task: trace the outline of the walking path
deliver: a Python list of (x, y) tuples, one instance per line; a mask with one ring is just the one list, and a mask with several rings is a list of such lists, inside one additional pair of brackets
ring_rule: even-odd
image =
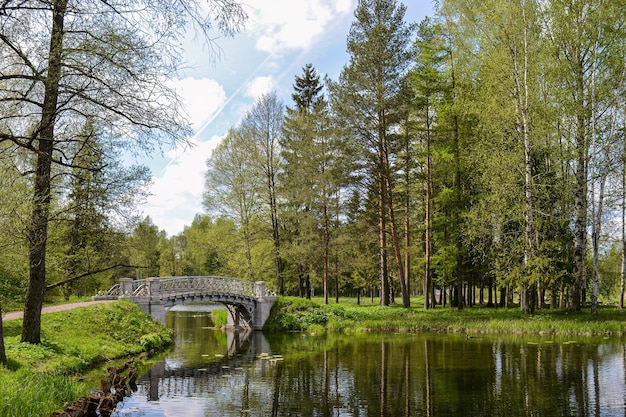
[[(98, 301), (92, 301), (72, 303), (46, 307), (42, 308), (42, 314), (61, 311), (68, 310), (76, 308), (81, 307), (102, 303), (109, 303), (115, 300), (100, 300)], [(2, 322), (9, 320), (19, 319), (23, 318), (23, 312), (22, 311), (18, 312), (14, 312), (8, 313), (2, 316)]]

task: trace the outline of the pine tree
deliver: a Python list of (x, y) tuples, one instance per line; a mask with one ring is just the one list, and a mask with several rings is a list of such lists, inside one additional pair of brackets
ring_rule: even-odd
[(337, 82), (332, 84), (333, 107), (337, 109), (338, 115), (355, 134), (371, 160), (368, 182), (376, 191), (378, 211), (379, 257), (379, 275), (381, 286), (381, 304), (386, 305), (391, 301), (387, 252), (387, 233), (389, 229), (398, 277), (402, 291), (403, 305), (408, 308), (410, 302), (400, 244), (400, 237), (394, 211), (395, 207), (393, 197), (394, 175), (392, 162), (396, 149), (389, 136), (393, 123), (394, 101), (399, 93), (410, 62), (410, 41), (412, 30), (403, 20), (407, 7), (392, 0), (360, 0), (355, 11), (355, 20), (352, 25), (347, 40), (347, 47), (351, 59), (343, 69)]
[[(300, 286), (306, 285), (308, 272), (316, 269), (317, 259), (321, 259), (324, 300), (328, 304), (329, 292), (331, 229), (331, 214), (333, 203), (340, 188), (346, 181), (344, 158), (346, 147), (339, 139), (339, 134), (332, 125), (327, 103), (321, 92), (323, 88), (317, 73), (310, 63), (303, 68), (303, 76), (297, 76), (292, 97), (295, 103), (295, 108), (287, 108), (281, 150), (285, 163), (282, 177), (283, 191), (292, 214), (292, 239)], [(337, 275), (334, 282), (338, 283)]]

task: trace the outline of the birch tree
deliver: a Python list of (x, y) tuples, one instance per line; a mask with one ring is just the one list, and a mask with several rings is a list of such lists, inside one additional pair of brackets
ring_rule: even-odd
[(241, 126), (247, 136), (248, 134), (255, 147), (252, 157), (262, 175), (265, 185), (264, 197), (271, 226), (271, 231), (274, 247), (274, 259), (278, 293), (284, 295), (284, 262), (281, 251), (281, 243), (279, 219), (277, 178), (281, 169), (280, 146), (284, 115), (284, 105), (275, 92), (259, 97), (254, 105), (244, 118)]
[(226, 136), (214, 151), (207, 163), (208, 169), (206, 175), (204, 204), (207, 209), (220, 211), (224, 215), (235, 219), (242, 235), (246, 266), (245, 278), (251, 280), (255, 279), (252, 261), (253, 232), (252, 226), (255, 215), (260, 211), (262, 191), (264, 187), (262, 179), (264, 174), (251, 156), (256, 153), (255, 144), (242, 127), (237, 127), (230, 130)]
[[(602, 183), (601, 177), (596, 177), (599, 165), (592, 160), (597, 148), (597, 123), (606, 103), (607, 86), (615, 80), (615, 72), (610, 71), (610, 61), (621, 54), (619, 47), (623, 44), (624, 22), (625, 15), (623, 2), (602, 1), (592, 2), (577, 0), (554, 0), (544, 4), (545, 32), (556, 58), (552, 71), (554, 86), (561, 91), (555, 96), (561, 114), (560, 127), (565, 137), (569, 138), (569, 145), (574, 155), (573, 160), (575, 184), (574, 247), (574, 282), (570, 303), (573, 309), (580, 310), (586, 301), (587, 275), (586, 260), (588, 248), (588, 229), (590, 217), (593, 223), (597, 223), (600, 207), (594, 207)], [(600, 230), (596, 226), (596, 231), (592, 237), (592, 246), (596, 245)], [(591, 197), (590, 184), (595, 188), (596, 178), (600, 178), (599, 189), (592, 188), (595, 196)], [(618, 66), (618, 71), (623, 71), (623, 51)]]

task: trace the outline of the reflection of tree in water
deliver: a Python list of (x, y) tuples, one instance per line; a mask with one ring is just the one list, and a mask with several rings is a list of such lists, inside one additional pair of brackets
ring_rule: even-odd
[[(559, 339), (550, 344), (547, 339), (478, 337), (470, 339), (457, 335), (365, 335), (304, 337), (300, 335), (271, 335), (270, 344), (260, 332), (254, 332), (251, 339), (237, 342), (240, 349), (228, 354), (228, 342), (219, 336), (219, 350), (201, 350), (205, 362), (187, 367), (176, 361), (162, 363), (163, 371), (153, 370), (151, 386), (157, 385), (158, 392), (151, 391), (151, 397), (178, 396), (196, 397), (208, 415), (232, 416), (236, 415), (267, 416), (308, 415), (325, 416), (348, 415), (371, 416), (427, 416), (450, 415), (472, 416), (591, 415), (614, 415), (617, 409), (623, 414), (624, 374), (621, 370), (626, 361), (626, 349), (620, 341), (574, 343)], [(618, 400), (607, 401), (611, 385), (614, 392), (621, 395), (621, 407)], [(611, 368), (619, 369), (616, 382), (606, 370)], [(216, 356), (216, 352), (225, 352), (223, 357)]]
[(369, 335), (365, 338), (350, 337), (354, 343), (330, 345), (320, 353), (298, 358), (295, 364), (287, 357), (281, 376), (275, 382), (280, 389), (280, 411), (272, 415), (287, 415), (297, 413), (304, 415), (336, 415), (340, 414), (376, 416), (382, 415), (427, 416), (435, 415), (492, 416), (520, 416), (543, 415), (559, 416), (582, 415), (604, 415), (609, 405), (603, 404), (606, 394), (602, 388), (610, 384), (602, 373), (606, 361), (622, 358), (621, 344), (582, 344), (559, 341), (553, 343), (506, 340), (489, 338), (468, 338), (447, 335), (443, 337), (424, 335), (403, 337), (391, 335), (378, 337)]

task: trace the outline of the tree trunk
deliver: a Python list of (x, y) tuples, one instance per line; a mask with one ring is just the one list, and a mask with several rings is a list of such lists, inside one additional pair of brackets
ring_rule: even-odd
[(604, 191), (607, 175), (603, 173), (600, 179), (600, 188), (598, 197), (597, 208), (592, 211), (592, 241), (593, 263), (592, 295), (592, 314), (598, 314), (598, 304), (599, 282), (600, 267), (599, 263), (600, 261), (599, 248), (601, 231), (601, 227), (603, 208)]
[(458, 126), (458, 118), (455, 113), (454, 118), (454, 131), (455, 153), (455, 160), (456, 168), (455, 179), (456, 199), (454, 219), (455, 219), (456, 237), (455, 239), (457, 252), (456, 257), (456, 267), (457, 289), (457, 306), (458, 310), (462, 310), (464, 305), (462, 296), (463, 290), (462, 267), (462, 246), (460, 228), (461, 195), (460, 166), (460, 150)]
[[(388, 201), (387, 208), (389, 212), (389, 223), (391, 231), (391, 236), (398, 272), (398, 276), (400, 281), (401, 293), (404, 308), (410, 307), (410, 296), (408, 290), (408, 282), (404, 279), (406, 279), (400, 246), (400, 240), (395, 219), (394, 211), (393, 207), (392, 188), (391, 182), (389, 176), (389, 172), (387, 172), (386, 179), (387, 197)], [(388, 160), (387, 165), (388, 167)]]
[(522, 6), (522, 17), (524, 21), (523, 36), (523, 68), (519, 69), (520, 59), (517, 53), (517, 48), (511, 49), (516, 85), (516, 101), (517, 121), (522, 139), (524, 152), (524, 167), (525, 221), (524, 242), (524, 265), (526, 269), (523, 274), (521, 285), (521, 309), (524, 314), (532, 314), (536, 303), (533, 299), (535, 295), (535, 285), (529, 282), (527, 266), (532, 262), (534, 254), (533, 242), (534, 228), (532, 174), (530, 119), (529, 80), (529, 66), (528, 57), (529, 53), (528, 38), (528, 23), (526, 19), (526, 9)]
[(405, 182), (406, 186), (404, 206), (404, 252), (405, 256), (404, 263), (404, 278), (407, 293), (410, 298), (410, 271), (411, 265), (410, 246), (411, 242), (410, 235), (410, 214), (411, 210), (410, 191), (411, 177), (410, 166), (408, 162), (409, 156), (411, 155), (410, 150), (410, 145), (411, 145), (407, 127), (407, 132), (405, 140), (406, 145), (407, 165), (405, 169)]
[[(587, 240), (587, 201), (588, 159), (587, 126), (588, 118), (586, 114), (588, 107), (585, 103), (584, 68), (583, 58), (578, 58), (576, 65), (576, 99), (577, 103), (576, 150), (576, 165), (575, 180), (576, 184), (575, 199), (574, 248), (574, 284), (571, 294), (571, 308), (579, 312), (584, 303), (584, 292), (586, 284), (586, 262)], [(580, 57), (581, 53), (577, 50), (576, 57)]]
[[(459, 130), (458, 116), (455, 111), (453, 115), (453, 129), (454, 149), (455, 171), (455, 190), (456, 192), (454, 212), (454, 222), (456, 235), (455, 242), (457, 251), (456, 258), (456, 279), (457, 305), (458, 310), (462, 310), (463, 306), (462, 293), (463, 289), (462, 268), (462, 246), (460, 229), (461, 209), (461, 178), (460, 155)], [(452, 71), (451, 75), (452, 83), (453, 99), (456, 99), (456, 89), (454, 62), (452, 54), (452, 49), (449, 53), (451, 67)]]
[(240, 218), (243, 230), (246, 263), (247, 273), (247, 279), (254, 280), (254, 273), (252, 263), (252, 253), (251, 255), (252, 240), (250, 230), (249, 219), (247, 213), (243, 215), (244, 211), (243, 208), (240, 208), (240, 213), (242, 213)]
[(586, 260), (587, 206), (586, 208), (587, 200), (586, 195), (587, 191), (586, 158), (586, 153), (583, 149), (579, 149), (577, 161), (578, 165), (576, 175), (575, 214), (574, 243), (574, 284), (571, 294), (571, 308), (579, 312), (583, 304), (582, 295), (585, 280), (586, 270), (585, 264)]
[[(391, 177), (389, 158), (389, 151), (386, 136), (384, 129), (380, 129), (380, 136), (382, 155), (381, 165), (384, 179), (383, 186), (383, 198), (386, 203), (388, 214), (388, 219), (392, 243), (396, 262), (396, 266), (398, 270), (398, 277), (400, 281), (401, 293), (404, 307), (407, 308), (410, 306), (410, 297), (408, 291), (408, 286), (405, 280), (404, 266), (400, 246), (400, 241), (394, 212), (393, 193), (393, 189)], [(382, 122), (381, 127), (386, 127), (384, 111), (380, 111)]]
[(432, 197), (431, 192), (432, 188), (431, 183), (432, 182), (431, 157), (430, 153), (431, 147), (429, 106), (427, 104), (426, 109), (426, 173), (425, 196), (425, 243), (424, 241), (425, 249), (424, 282), (424, 309), (430, 309), (429, 294), (429, 289), (431, 286), (431, 249), (432, 245), (431, 238), (431, 199)]
[[(598, 40), (596, 40), (593, 50), (593, 61), (591, 75), (591, 133), (591, 150), (590, 161), (592, 176), (591, 182), (592, 226), (592, 259), (593, 265), (592, 288), (592, 302), (591, 311), (593, 315), (598, 315), (598, 301), (599, 259), (599, 243), (601, 232), (601, 228), (603, 205), (605, 183), (607, 174), (605, 169), (600, 168), (598, 161), (596, 133), (596, 107), (595, 102), (596, 88), (595, 84), (596, 78), (597, 66)], [(596, 175), (600, 174), (600, 185), (599, 194), (596, 200), (595, 187)], [(608, 137), (613, 136), (609, 133)]]
[(57, 107), (63, 44), (63, 33), (64, 17), (66, 12), (67, 0), (58, 0), (53, 3), (53, 18), (50, 42), (47, 75), (45, 82), (44, 97), (41, 122), (39, 128), (37, 144), (38, 149), (36, 161), (32, 219), (29, 234), (29, 284), (26, 292), (21, 342), (40, 344), (41, 328), (41, 313), (45, 291), (46, 271), (46, 257), (49, 211), (51, 199), (51, 161), (54, 148), (54, 129)]
[(306, 294), (306, 298), (310, 300), (311, 298), (311, 286), (310, 275), (308, 272), (306, 275), (305, 286)]
[(323, 234), (324, 238), (323, 259), (323, 280), (324, 302), (326, 304), (328, 304), (329, 298), (329, 244), (330, 239), (329, 224), (328, 213), (326, 201), (326, 196), (324, 196), (323, 211)]
[(5, 350), (4, 339), (3, 327), (2, 316), (2, 306), (0, 302), (0, 365), (4, 365), (7, 363), (7, 359)]
[(277, 276), (277, 287), (279, 295), (284, 295), (284, 290), (283, 273), (284, 267), (280, 247), (280, 242), (277, 205), (276, 196), (276, 192), (275, 175), (272, 167), (268, 167), (269, 171), (268, 178), (269, 204), (271, 219), (275, 258), (275, 264)]
[(386, 242), (386, 227), (385, 206), (383, 178), (382, 172), (378, 172), (378, 195), (379, 237), (379, 276), (381, 284), (380, 299), (380, 304), (385, 306), (389, 305), (389, 286), (387, 265)]
[(298, 265), (297, 269), (298, 271), (298, 291), (299, 297), (304, 298), (305, 298), (305, 287), (303, 269), (301, 265)]
[[(622, 197), (621, 218), (622, 222), (621, 227), (621, 239), (622, 247), (620, 287), (619, 308), (624, 309), (624, 299), (626, 283), (626, 148), (624, 151), (624, 157), (622, 163)], [(625, 114), (626, 112), (626, 106), (625, 108)], [(625, 115), (625, 121), (626, 119), (626, 113)]]

